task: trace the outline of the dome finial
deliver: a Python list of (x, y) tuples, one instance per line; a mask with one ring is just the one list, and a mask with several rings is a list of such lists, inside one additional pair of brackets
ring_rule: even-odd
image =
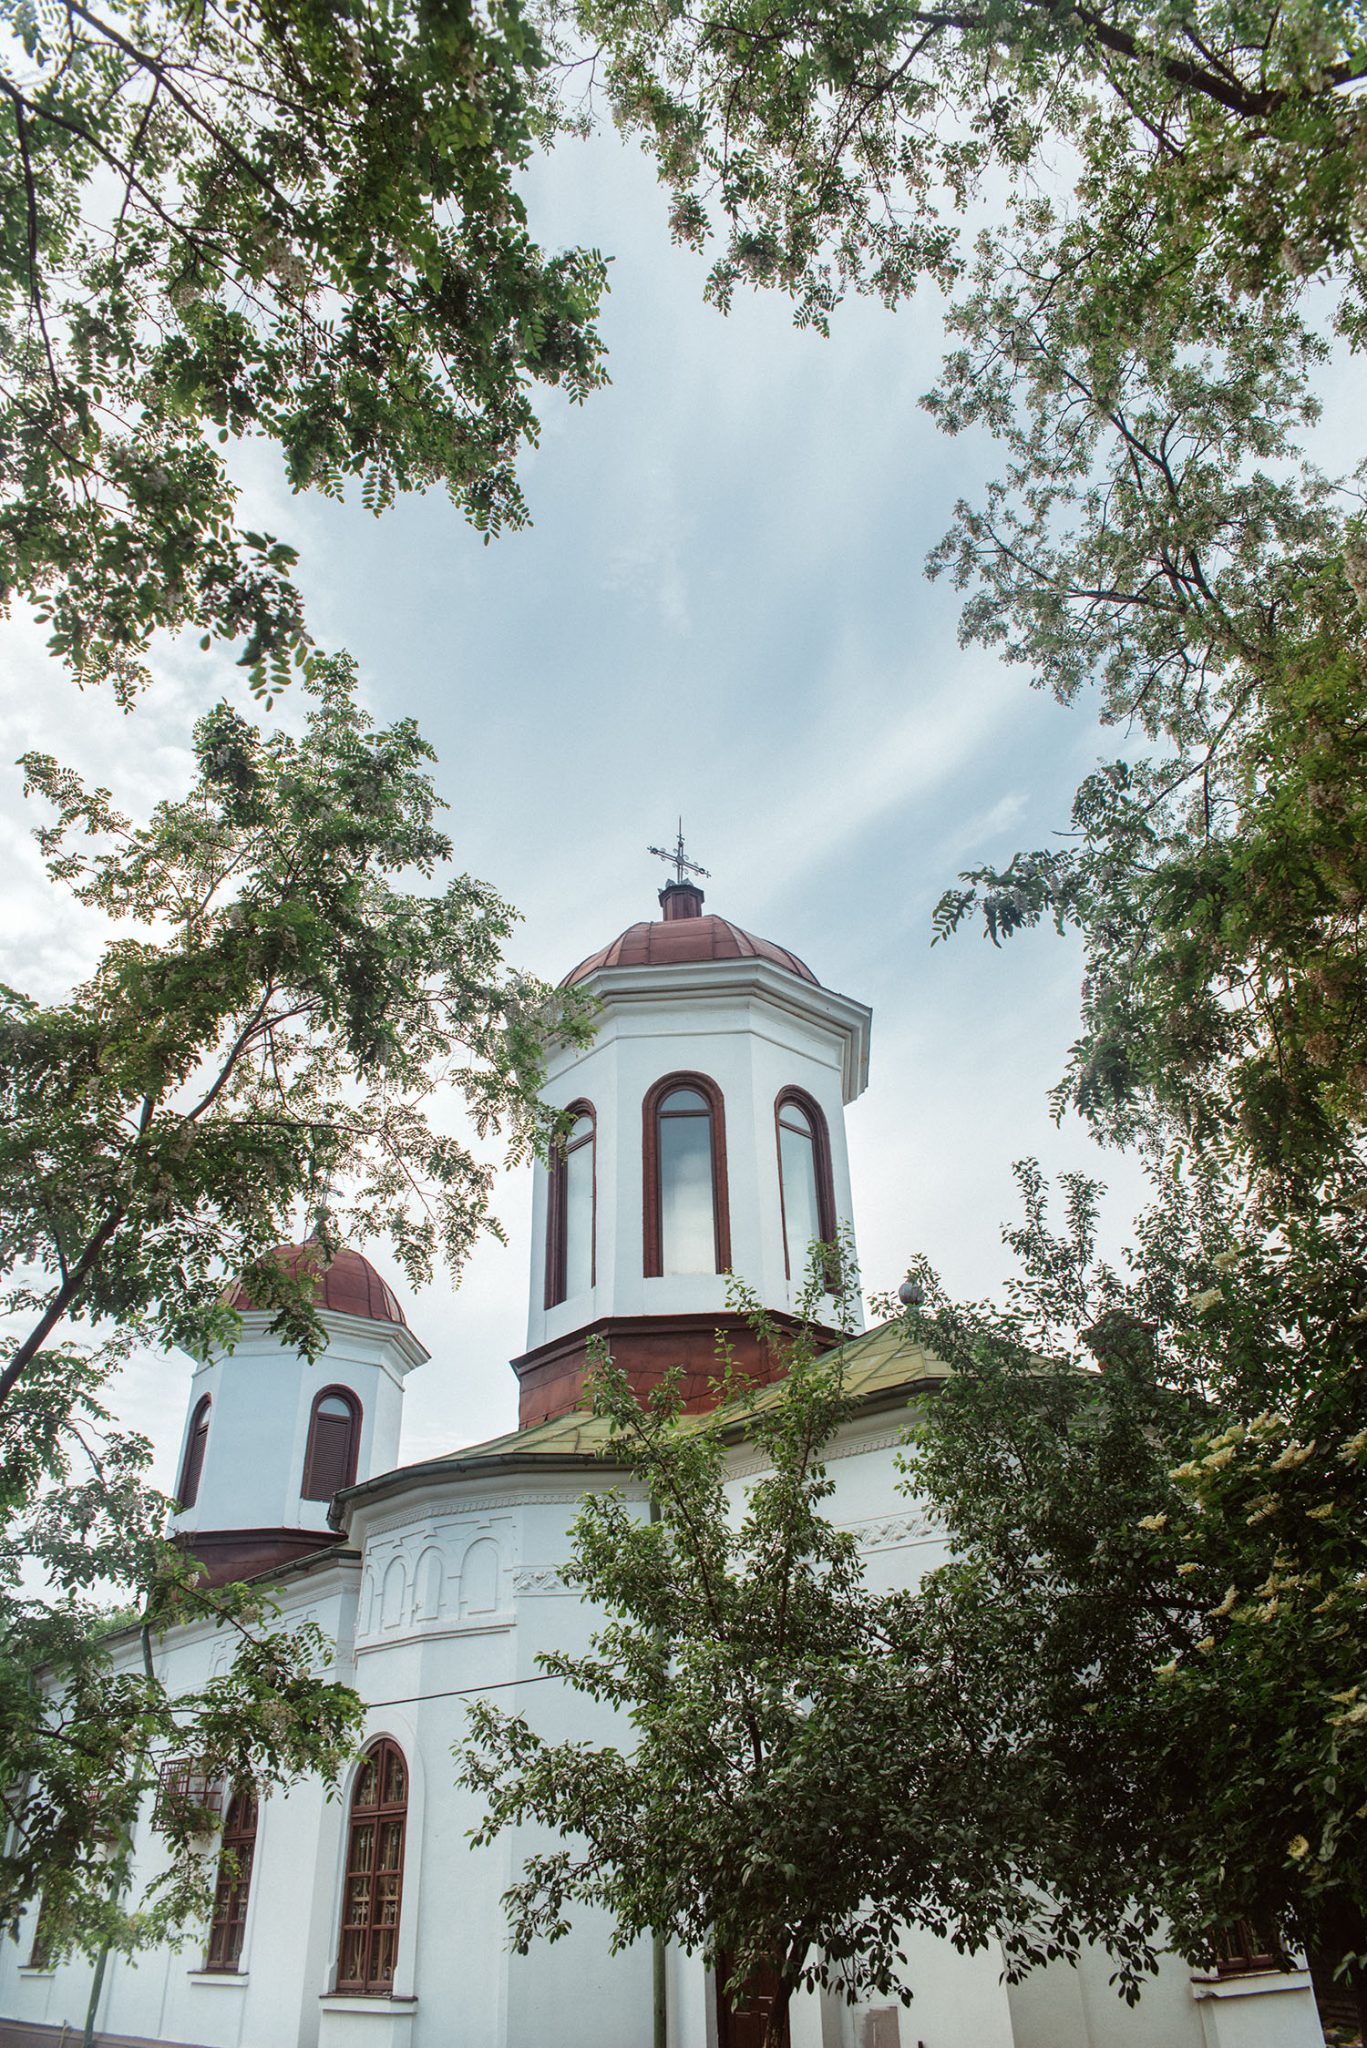
[(676, 871), (674, 883), (666, 886), (689, 886), (686, 882), (686, 876), (691, 875), (710, 878), (710, 871), (685, 856), (681, 816), (678, 821), (677, 841), (674, 850), (649, 845), (647, 852), (673, 865)]

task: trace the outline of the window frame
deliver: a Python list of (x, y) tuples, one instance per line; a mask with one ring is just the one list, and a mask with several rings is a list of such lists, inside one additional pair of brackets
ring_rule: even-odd
[(205, 1392), (193, 1409), (182, 1460), (177, 1498), (180, 1513), (195, 1507), (198, 1499), (211, 1420), (212, 1394)]
[(159, 1767), (153, 1818), (153, 1825), (162, 1829), (188, 1828), (191, 1834), (204, 1835), (213, 1831), (224, 1808), (224, 1787), (220, 1781), (206, 1772), (202, 1764), (194, 1758), (176, 1755), (164, 1758)]
[[(403, 1748), (392, 1736), (381, 1736), (369, 1744), (359, 1762), (348, 1802), (341, 1903), (333, 1987), (338, 1994), (350, 1996), (393, 1997), (401, 1926), (411, 1773)], [(387, 1978), (373, 1975), (372, 1964), (376, 1933), (390, 1931), (376, 1922), (377, 1882), (381, 1874), (378, 1858), (381, 1825), (396, 1818), (401, 1822), (394, 1924), (393, 1968)], [(343, 1966), (347, 1935), (359, 1928), (364, 1936), (365, 1973), (360, 1977), (344, 1977)], [(369, 1876), (369, 1895), (366, 1920), (358, 1923), (348, 1919), (352, 1874)], [(374, 1844), (369, 1872), (353, 1873), (353, 1848), (358, 1828), (368, 1825), (374, 1828)], [(398, 1759), (404, 1772), (404, 1795), (401, 1802), (385, 1802), (383, 1795), (387, 1777), (387, 1754), (391, 1751)], [(375, 1782), (379, 1796), (374, 1805), (358, 1808), (357, 1798), (372, 1760), (375, 1764)]]
[(571, 1144), (555, 1140), (555, 1154), (549, 1170), (546, 1233), (546, 1269), (544, 1306), (548, 1310), (559, 1305), (568, 1298), (566, 1269), (568, 1204), (568, 1154), (587, 1145), (591, 1148), (590, 1287), (596, 1286), (597, 1206), (597, 1115), (593, 1104), (585, 1098), (569, 1103), (562, 1113), (571, 1123), (586, 1115), (590, 1121), (590, 1133)]
[(688, 1088), (702, 1094), (708, 1105), (712, 1178), (715, 1272), (721, 1274), (731, 1269), (731, 1247), (724, 1100), (720, 1087), (708, 1076), (698, 1072), (682, 1071), (669, 1073), (651, 1085), (643, 1101), (643, 1276), (663, 1277), (663, 1221), (660, 1176), (659, 1126), (662, 1103), (676, 1089)]
[(774, 1128), (779, 1194), (779, 1215), (786, 1277), (791, 1284), (793, 1278), (788, 1240), (782, 1152), (782, 1113), (784, 1106), (790, 1103), (803, 1112), (811, 1123), (819, 1237), (823, 1243), (834, 1243), (837, 1221), (829, 1129), (823, 1112), (813, 1097), (798, 1085), (787, 1085), (779, 1091), (774, 1103)]
[[(203, 1968), (206, 1973), (240, 1975), (259, 1826), (260, 1799), (257, 1787), (248, 1779), (235, 1786), (227, 1800)], [(220, 1933), (226, 1935), (226, 1956), (215, 1958), (215, 1947)], [(240, 1819), (238, 1810), (245, 1801), (250, 1806), (247, 1820)], [(235, 1867), (227, 1867), (226, 1858), (235, 1858)]]
[(1215, 1973), (1220, 1978), (1264, 1973), (1282, 1968), (1275, 1950), (1266, 1942), (1260, 1930), (1246, 1918), (1240, 1918), (1217, 1932), (1214, 1938), (1216, 1949)]
[(20, 1971), (52, 1975), (55, 1971), (51, 1925), (50, 1893), (43, 1893), (39, 1895), (38, 1909), (34, 1922), (27, 1960), (18, 1965)]
[[(356, 1476), (364, 1417), (363, 1405), (354, 1390), (340, 1383), (333, 1383), (319, 1390), (312, 1404), (301, 1479), (300, 1499), (310, 1501), (330, 1501), (336, 1493), (353, 1484)], [(317, 1428), (322, 1402), (335, 1396), (345, 1402), (351, 1412), (351, 1430), (344, 1476), (337, 1486), (324, 1493), (311, 1491), (313, 1466), (317, 1448)]]

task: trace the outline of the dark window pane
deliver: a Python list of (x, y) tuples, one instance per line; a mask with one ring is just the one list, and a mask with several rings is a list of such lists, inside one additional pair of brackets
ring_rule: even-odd
[(241, 1957), (257, 1827), (257, 1797), (253, 1786), (238, 1786), (229, 1802), (222, 1838), (205, 1966), (210, 1970), (236, 1971)]
[(660, 1110), (662, 1114), (684, 1112), (707, 1112), (710, 1107), (706, 1097), (699, 1091), (691, 1088), (680, 1088), (672, 1091), (661, 1101)]
[(194, 1505), (197, 1497), (205, 1454), (210, 1416), (210, 1399), (206, 1395), (196, 1407), (187, 1447), (179, 1494), (181, 1509), (187, 1509)]
[[(661, 1116), (658, 1128), (662, 1273), (667, 1274), (709, 1273), (716, 1270), (716, 1242), (714, 1212), (710, 1115)], [(666, 1099), (666, 1105), (687, 1092), (681, 1090)]]
[(301, 1497), (312, 1500), (327, 1500), (353, 1480), (360, 1419), (359, 1410), (345, 1394), (333, 1393), (321, 1397), (315, 1405), (311, 1423)]

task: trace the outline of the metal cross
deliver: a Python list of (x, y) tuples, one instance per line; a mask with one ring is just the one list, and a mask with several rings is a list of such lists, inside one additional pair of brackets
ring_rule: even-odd
[(685, 856), (681, 817), (679, 818), (676, 848), (672, 850), (650, 845), (647, 852), (675, 865), (677, 881), (680, 885), (684, 882), (686, 874), (710, 878), (710, 871)]

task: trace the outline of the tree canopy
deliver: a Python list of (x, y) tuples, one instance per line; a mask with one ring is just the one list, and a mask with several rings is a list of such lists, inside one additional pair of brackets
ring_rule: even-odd
[[(1362, 314), (1360, 182), (1355, 169), (1366, 117), (1354, 88), (1367, 74), (1360, 22), (1354, 8), (1325, 0), (1294, 10), (1203, 0), (1172, 12), (1116, 0), (1066, 7), (1025, 0), (937, 9), (909, 0), (818, 0), (714, 0), (702, 7), (659, 7), (640, 0), (557, 0), (547, 14), (595, 51), (591, 89), (605, 97), (618, 124), (653, 150), (670, 193), (675, 238), (699, 245), (721, 238), (708, 289), (724, 305), (739, 283), (780, 287), (794, 296), (800, 319), (824, 322), (845, 290), (865, 290), (895, 304), (925, 279), (952, 286), (962, 272), (964, 231), (975, 205), (996, 215), (1020, 203), (1020, 226), (1041, 226), (1029, 186), (1054, 184), (1060, 143), (1068, 145), (1077, 221), (1091, 222), (1095, 244), (1154, 253), (1170, 275), (1203, 264), (1242, 290), (1281, 293), (1290, 281), (1323, 271), (1342, 286), (1344, 321), (1356, 330)], [(1108, 295), (1101, 267), (1073, 277), (1077, 296), (1097, 310)]]
[[(326, 664), (308, 685), (313, 703), (302, 738), (260, 732), (222, 705), (196, 727), (196, 784), (139, 826), (46, 756), (26, 759), (29, 786), (56, 814), (40, 834), (52, 878), (118, 928), (88, 983), (54, 1006), (4, 991), (0, 1119), (0, 1261), (8, 1280), (4, 1306), (19, 1331), (0, 1371), (0, 1405), (67, 1320), (147, 1318), (161, 1340), (199, 1350), (237, 1327), (222, 1297), (223, 1274), (242, 1273), (283, 1334), (311, 1349), (321, 1342), (306, 1274), (293, 1279), (268, 1255), (310, 1209), (324, 1243), (384, 1233), (415, 1285), (440, 1257), (454, 1273), (488, 1217), (492, 1165), (476, 1141), (501, 1130), (512, 1157), (525, 1156), (551, 1122), (537, 1095), (546, 1033), (580, 1028), (585, 1004), (508, 970), (501, 954), (515, 916), (490, 888), (462, 875), (425, 894), (400, 886), (406, 872), (434, 881), (451, 854), (428, 770), (430, 752), (410, 720), (377, 730), (357, 705), (349, 663)], [(468, 1136), (433, 1119), (435, 1092), (466, 1109)]]
[(290, 486), (338, 493), (353, 478), (377, 511), (400, 491), (440, 484), (486, 533), (526, 518), (515, 472), (518, 448), (537, 434), (529, 387), (559, 385), (580, 399), (604, 376), (593, 320), (606, 273), (594, 251), (543, 252), (532, 239), (516, 178), (546, 125), (537, 103), (543, 46), (516, 0), (483, 11), (441, 0), (420, 9), (316, 6), (307, 0), (46, 7), (6, 0), (0, 100), (0, 604), (27, 598), (50, 627), (50, 646), (81, 683), (109, 679), (126, 699), (147, 679), (146, 649), (157, 628), (188, 628), (234, 645), (257, 690), (279, 686), (310, 647), (288, 546), (240, 521), (230, 448), (249, 433), (278, 444)]
[[(204, 1816), (156, 1805), (169, 1860), (148, 1898), (127, 1897), (128, 1843), (168, 1754), (189, 1758), (205, 1784), (278, 1783), (312, 1770), (336, 1776), (359, 1724), (356, 1695), (330, 1682), (318, 1632), (279, 1630), (260, 1587), (207, 1588), (166, 1532), (173, 1504), (148, 1484), (150, 1445), (112, 1422), (109, 1384), (134, 1343), (229, 1348), (239, 1327), (224, 1278), (240, 1273), (284, 1340), (313, 1353), (327, 1341), (314, 1301), (315, 1267), (296, 1269), (271, 1255), (307, 1218), (324, 1254), (348, 1235), (384, 1235), (415, 1283), (439, 1260), (455, 1273), (489, 1216), (493, 1136), (521, 1157), (551, 1128), (538, 1094), (546, 1033), (583, 1029), (583, 1003), (509, 970), (503, 956), (514, 913), (470, 876), (452, 877), (425, 745), (410, 720), (377, 729), (359, 706), (349, 662), (316, 664), (303, 734), (263, 733), (222, 704), (196, 727), (194, 785), (138, 823), (45, 756), (25, 760), (29, 788), (52, 812), (40, 835), (54, 885), (68, 889), (113, 931), (89, 980), (56, 1004), (0, 991), (0, 1255), (8, 1336), (0, 1356), (0, 1779), (12, 1828), (0, 1864), (0, 1922), (42, 1892), (44, 1943), (135, 1947), (175, 1933), (201, 1909), (210, 1870), (197, 1843)], [(235, 1648), (226, 1671), (197, 1690), (178, 1695), (156, 1663), (159, 1637), (182, 1621), (222, 1626)]]
[(1302, 1202), (1272, 1231), (1264, 1208), (1210, 1180), (1161, 1185), (1119, 1272), (1096, 1252), (1096, 1187), (1073, 1176), (1062, 1231), (1051, 1227), (1042, 1177), (1023, 1167), (1026, 1220), (1007, 1234), (1021, 1261), (1005, 1305), (952, 1303), (923, 1261), (915, 1269), (925, 1298), (907, 1314), (911, 1329), (955, 1369), (917, 1431), (908, 1480), (944, 1521), (956, 1556), (923, 1589), (923, 1649), (953, 1655), (971, 1708), (1002, 1730), (1047, 1888), (1064, 1898), (1118, 1885), (1193, 1962), (1212, 1963), (1221, 1931), (1246, 1920), (1275, 1955), (1305, 1951), (1347, 1976), (1367, 2007), (1367, 1615), (1367, 1549), (1361, 1509), (1367, 1440), (1364, 1364), (1367, 1231), (1361, 1202), (1337, 1196), (1310, 1212)]
[(1366, 574), (1359, 477), (1323, 477), (1302, 455), (1331, 335), (1358, 348), (1367, 311), (1360, 164), (1367, 138), (1367, 52), (1355, 10), (1320, 0), (1304, 7), (1057, 5), (715, 5), (683, 10), (566, 0), (550, 12), (595, 48), (594, 89), (657, 157), (677, 239), (718, 250), (707, 289), (723, 308), (742, 284), (788, 292), (799, 320), (829, 328), (842, 295), (865, 291), (894, 306), (925, 281), (948, 296), (952, 346), (928, 407), (947, 432), (987, 429), (1007, 464), (980, 504), (962, 503), (929, 566), (966, 589), (963, 635), (997, 648), (1065, 702), (1084, 699), (1127, 735), (1122, 755), (1082, 781), (1068, 841), (973, 870), (940, 903), (939, 935), (976, 920), (995, 942), (1041, 920), (1082, 930), (1088, 961), (1083, 1021), (1061, 1093), (1107, 1137), (1239, 1150), (1250, 1171), (1284, 1182), (1356, 1159), (1367, 1061), (1360, 948), (1360, 719)]
[[(675, 1385), (641, 1407), (623, 1374), (605, 1361), (595, 1388), (595, 1413), (609, 1424), (603, 1455), (629, 1476), (626, 1487), (589, 1495), (574, 1525), (566, 1577), (599, 1612), (589, 1653), (541, 1656), (542, 1669), (613, 1712), (621, 1734), (610, 1740), (546, 1740), (527, 1717), (479, 1701), (458, 1756), (461, 1780), (488, 1801), (475, 1844), (529, 1823), (553, 1833), (549, 1845), (532, 1849), (504, 1900), (515, 1950), (565, 1934), (575, 1905), (595, 1904), (610, 1914), (617, 1948), (651, 1931), (703, 1956), (733, 1996), (765, 1994), (767, 2040), (778, 2048), (793, 1991), (823, 1985), (852, 2000), (872, 1993), (912, 2000), (905, 1929), (929, 1930), (970, 1951), (994, 1944), (1010, 1979), (1095, 1937), (1111, 1945), (1131, 1993), (1151, 1956), (1152, 1910), (1135, 1908), (1085, 1816), (1094, 1882), (1046, 1897), (1047, 1857), (1022, 1825), (1021, 1778), (991, 1693), (968, 1682), (911, 1590), (871, 1585), (855, 1534), (832, 1521), (825, 1448), (852, 1413), (841, 1350), (821, 1356), (808, 1329), (786, 1340), (743, 1287), (732, 1294), (783, 1360), (784, 1376), (760, 1396), (721, 1359), (716, 1409), (682, 1417)], [(826, 1291), (829, 1248), (818, 1247), (808, 1313)]]

